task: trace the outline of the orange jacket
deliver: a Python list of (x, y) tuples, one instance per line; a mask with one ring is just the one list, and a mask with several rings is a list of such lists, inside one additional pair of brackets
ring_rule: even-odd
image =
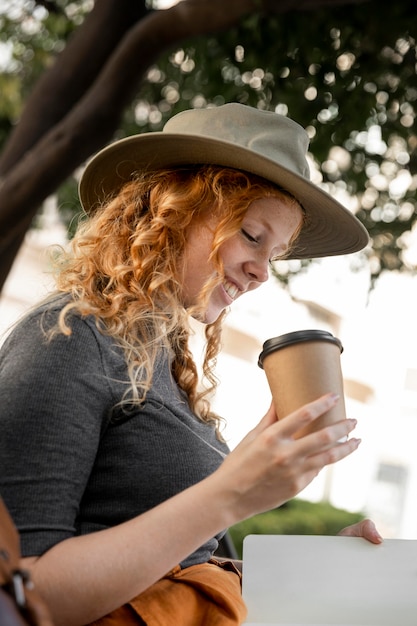
[(93, 623), (89, 626), (136, 626), (140, 625), (153, 626), (197, 626), (209, 624), (213, 626), (238, 626), (245, 620), (247, 612), (241, 593), (241, 575), (231, 562), (219, 563), (213, 559), (209, 562), (182, 569), (178, 565), (161, 579), (145, 591), (137, 596), (133, 600)]

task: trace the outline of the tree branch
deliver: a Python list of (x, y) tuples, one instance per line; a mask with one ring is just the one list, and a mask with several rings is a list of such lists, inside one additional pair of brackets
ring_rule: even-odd
[[(161, 53), (188, 38), (220, 32), (232, 27), (251, 12), (268, 12), (281, 13), (292, 10), (311, 10), (332, 4), (355, 4), (369, 0), (228, 0), (227, 5), (221, 0), (185, 0), (167, 10), (150, 13), (129, 29), (111, 56), (109, 50), (102, 52), (98, 66), (108, 58), (97, 78), (88, 90), (81, 92), (78, 102), (56, 115), (56, 124), (42, 134), (40, 125), (26, 142), (28, 149), (22, 157), (22, 142), (14, 157), (12, 148), (7, 154), (2, 167), (15, 161), (15, 166), (0, 181), (0, 253), (4, 270), (3, 275), (15, 254), (17, 243), (23, 236), (39, 206), (80, 164), (109, 140), (116, 129), (124, 109), (135, 94), (146, 70), (157, 60)], [(121, 13), (121, 0), (100, 0), (95, 6), (108, 7), (107, 17), (98, 28), (90, 14), (83, 32), (69, 44), (69, 51), (83, 41), (85, 48), (76, 63), (81, 77), (94, 76), (94, 71), (82, 69), (83, 63), (88, 64), (96, 42), (106, 38), (113, 28), (114, 7)], [(20, 136), (36, 117), (33, 112), (41, 101), (36, 99), (42, 87), (37, 87), (33, 101), (29, 102), (20, 131)], [(52, 72), (42, 86), (54, 84)], [(55, 73), (59, 74), (61, 64), (65, 68), (65, 59), (56, 65)], [(69, 84), (73, 86), (76, 74), (72, 65), (72, 76)], [(66, 78), (62, 76), (62, 88), (65, 90)], [(86, 43), (86, 33), (91, 33), (91, 40)], [(123, 0), (124, 6), (132, 0)]]
[(145, 5), (145, 0), (97, 0), (93, 8), (80, 27), (75, 30), (64, 49), (57, 57), (53, 65), (41, 76), (26, 102), (25, 108), (18, 124), (11, 133), (0, 157), (0, 175), (7, 173), (37, 141), (66, 115), (88, 90), (128, 29), (148, 12)]

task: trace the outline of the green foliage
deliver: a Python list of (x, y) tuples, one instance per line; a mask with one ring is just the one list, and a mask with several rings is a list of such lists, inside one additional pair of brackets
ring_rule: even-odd
[[(157, 67), (152, 68), (136, 102), (143, 114), (149, 105), (149, 115), (142, 118), (140, 126), (131, 123), (128, 132), (148, 131), (161, 128), (167, 118), (186, 108), (235, 101), (288, 114), (308, 129), (311, 141), (311, 151), (321, 178), (327, 190), (341, 199), (356, 196), (356, 213), (369, 230), (373, 240), (372, 271), (375, 276), (385, 269), (412, 269), (403, 253), (407, 237), (417, 219), (416, 193), (417, 183), (417, 160), (415, 124), (417, 92), (416, 51), (415, 37), (417, 22), (413, 0), (404, 0), (394, 4), (379, 6), (376, 14), (374, 2), (303, 12), (293, 11), (277, 16), (252, 15), (238, 26), (216, 37), (189, 41), (160, 60)], [(400, 179), (408, 177), (408, 183), (401, 188), (397, 185)]]
[[(252, 14), (237, 26), (221, 34), (191, 39), (161, 56), (156, 65), (150, 68), (136, 97), (126, 111), (116, 137), (161, 129), (167, 118), (184, 109), (235, 101), (288, 114), (306, 128), (310, 136), (316, 179), (343, 202), (348, 198), (357, 198), (352, 206), (372, 236), (371, 269), (375, 276), (385, 269), (413, 269), (406, 257), (407, 238), (417, 219), (417, 139), (415, 129), (417, 90), (417, 17), (414, 0), (400, 0), (394, 3), (365, 2), (343, 6), (327, 5), (320, 10), (302, 11), (295, 10), (276, 15)], [(87, 0), (59, 0), (39, 6), (32, 0), (19, 0), (14, 11), (0, 12), (0, 40), (9, 50), (10, 60), (5, 72), (0, 75), (0, 147), (17, 120), (29, 92), (37, 79), (50, 64), (91, 7)], [(45, 10), (46, 5), (56, 7), (53, 12)], [(74, 212), (80, 211), (76, 202)]]
[[(57, 54), (64, 48), (69, 37), (82, 20), (87, 10), (91, 10), (91, 4), (83, 0), (69, 3), (63, 0), (53, 2), (54, 11), (48, 10), (33, 0), (21, 0), (17, 2), (5, 0), (0, 7), (0, 48), (4, 58), (2, 71), (0, 75), (0, 122), (4, 118), (4, 125), (9, 128), (18, 120), (27, 98), (37, 80), (54, 61)], [(0, 128), (0, 147), (7, 137), (7, 134), (2, 135)]]
[(74, 235), (80, 220), (85, 215), (80, 203), (78, 193), (78, 182), (74, 177), (70, 177), (57, 191), (57, 207), (64, 223), (67, 224), (69, 240), (74, 236)]
[(244, 537), (250, 534), (281, 534), (304, 535), (336, 535), (341, 529), (364, 519), (364, 515), (360, 513), (353, 513), (337, 508), (326, 502), (313, 503), (297, 498), (276, 509), (253, 517), (237, 524), (229, 529), (230, 535), (241, 559), (243, 541)]

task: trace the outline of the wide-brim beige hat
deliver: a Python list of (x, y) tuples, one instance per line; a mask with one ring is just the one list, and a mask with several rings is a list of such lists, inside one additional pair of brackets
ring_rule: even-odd
[(161, 132), (146, 133), (128, 137), (109, 145), (95, 155), (87, 165), (80, 180), (79, 193), (82, 206), (87, 213), (92, 212), (116, 194), (125, 183), (131, 180), (138, 171), (158, 169), (197, 164), (211, 164), (234, 168), (258, 175), (289, 191), (302, 205), (306, 214), (306, 222), (293, 249), (288, 258), (312, 258), (353, 253), (362, 249), (369, 243), (369, 236), (363, 225), (353, 214), (330, 195), (311, 182), (306, 156), (309, 143), (308, 135), (300, 125), (288, 118), (270, 111), (263, 111), (245, 105), (230, 103), (219, 107), (189, 110), (180, 113), (170, 119)]

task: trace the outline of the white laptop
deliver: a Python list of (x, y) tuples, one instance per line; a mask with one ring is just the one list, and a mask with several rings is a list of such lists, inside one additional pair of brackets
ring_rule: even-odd
[(386, 540), (381, 545), (374, 545), (362, 538), (348, 537), (269, 535), (249, 535), (243, 541), (243, 570), (242, 593), (248, 609), (248, 614), (245, 626), (321, 626), (417, 626), (417, 541), (396, 539)]

